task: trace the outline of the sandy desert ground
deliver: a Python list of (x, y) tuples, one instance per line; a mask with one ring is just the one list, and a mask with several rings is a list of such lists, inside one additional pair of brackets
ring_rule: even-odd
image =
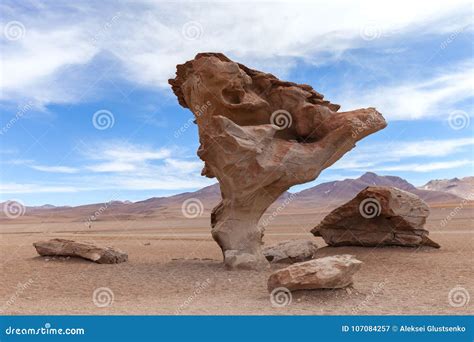
[[(265, 283), (271, 271), (227, 271), (222, 267), (220, 251), (210, 235), (208, 216), (192, 219), (180, 218), (104, 221), (95, 223), (90, 230), (81, 222), (13, 221), (7, 224), (3, 223), (0, 236), (0, 310), (5, 314), (244, 314), (260, 315), (264, 314), (329, 315), (350, 314), (438, 314), (461, 315), (474, 313), (473, 299), (459, 307), (453, 306), (448, 299), (450, 291), (458, 286), (464, 288), (468, 295), (474, 296), (473, 258), (473, 206), (465, 207), (443, 226), (440, 222), (454, 210), (453, 206), (433, 208), (426, 227), (431, 232), (430, 236), (443, 247), (439, 250), (427, 248), (416, 249), (395, 247), (385, 248), (325, 247), (322, 239), (313, 237), (308, 231), (319, 222), (326, 213), (286, 212), (278, 216), (267, 229), (264, 241), (269, 244), (288, 239), (313, 238), (320, 247), (316, 257), (346, 253), (353, 254), (364, 262), (363, 268), (355, 275), (353, 287), (347, 289), (295, 292), (290, 304), (283, 307), (272, 307)], [(129, 262), (115, 265), (100, 265), (77, 259), (55, 259), (39, 257), (31, 244), (35, 241), (55, 237), (92, 241), (102, 245), (112, 245), (129, 253)], [(109, 288), (108, 296), (114, 300), (108, 306), (100, 307), (94, 303), (93, 292), (100, 288)]]

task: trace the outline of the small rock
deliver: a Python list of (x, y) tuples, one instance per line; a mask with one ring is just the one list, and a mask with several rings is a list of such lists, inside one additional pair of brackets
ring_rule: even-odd
[(290, 240), (281, 242), (275, 245), (264, 248), (262, 251), (267, 260), (273, 263), (290, 263), (306, 261), (312, 259), (317, 249), (317, 245), (310, 240), (301, 239), (297, 240)]
[[(113, 249), (110, 247), (99, 247), (89, 243), (76, 242), (72, 240), (60, 239), (52, 239), (52, 240), (37, 242), (33, 244), (39, 255), (43, 256), (73, 257), (78, 257), (92, 261), (97, 263), (106, 264), (120, 263), (128, 260), (128, 256), (126, 253)], [(50, 259), (46, 258), (47, 262)]]
[(291, 291), (298, 290), (325, 289), (344, 288), (352, 283), (352, 277), (360, 268), (363, 263), (351, 255), (335, 255), (293, 264), (285, 268), (279, 270), (271, 274), (267, 283), (269, 292), (278, 287), (284, 287)]
[[(226, 250), (225, 253), (225, 264), (226, 268), (232, 270), (236, 269), (249, 270), (261, 270), (269, 267), (269, 266), (264, 257), (259, 258), (254, 254), (246, 253), (236, 250)], [(261, 262), (262, 259), (265, 263)]]

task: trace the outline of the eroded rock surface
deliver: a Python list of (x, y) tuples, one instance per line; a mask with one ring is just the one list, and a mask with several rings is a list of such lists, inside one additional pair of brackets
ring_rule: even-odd
[(32, 243), (40, 256), (55, 256), (74, 257), (78, 257), (102, 264), (112, 264), (124, 262), (128, 260), (128, 255), (121, 251), (113, 249), (110, 247), (99, 247), (89, 243), (77, 242), (72, 240), (62, 239), (51, 239), (51, 240)]
[(267, 285), (269, 292), (278, 287), (284, 287), (291, 291), (298, 290), (325, 289), (342, 288), (350, 285), (353, 281), (352, 277), (361, 268), (362, 262), (351, 255), (345, 254), (325, 257), (299, 263), (296, 263), (272, 273), (269, 278)]
[[(385, 120), (374, 108), (370, 108), (338, 113), (339, 106), (323, 99), (311, 86), (282, 81), (270, 74), (250, 69), (243, 65), (232, 61), (221, 53), (200, 53), (192, 60), (177, 66), (176, 78), (168, 80), (180, 104), (193, 112), (198, 126), (200, 144), (198, 155), (205, 163), (202, 175), (219, 180), (222, 200), (214, 209), (211, 216), (212, 236), (222, 249), (225, 264), (231, 268), (240, 268), (240, 259), (245, 269), (253, 263), (255, 269), (267, 267), (268, 263), (261, 251), (263, 227), (258, 224), (261, 217), (266, 210), (281, 194), (294, 185), (314, 180), (322, 170), (330, 166), (355, 146), (355, 142), (385, 127)], [(225, 255), (231, 256), (232, 262)]]
[(439, 248), (439, 244), (428, 238), (428, 231), (423, 228), (429, 213), (429, 208), (426, 203), (414, 194), (392, 187), (368, 187), (360, 192), (355, 198), (333, 211), (324, 218), (320, 224), (311, 230), (314, 235), (322, 237), (329, 246), (375, 246), (392, 245), (413, 247), (423, 245)]
[(275, 245), (263, 248), (263, 253), (267, 260), (272, 263), (292, 263), (306, 261), (312, 259), (317, 249), (317, 245), (310, 240), (298, 239), (300, 240), (290, 240), (281, 242)]

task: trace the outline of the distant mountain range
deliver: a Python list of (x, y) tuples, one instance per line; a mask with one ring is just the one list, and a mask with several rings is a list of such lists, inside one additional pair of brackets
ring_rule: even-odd
[[(330, 210), (350, 200), (359, 192), (368, 186), (392, 186), (416, 194), (429, 204), (446, 203), (458, 203), (462, 201), (461, 195), (472, 193), (472, 176), (461, 179), (431, 181), (419, 189), (402, 178), (394, 176), (380, 176), (370, 171), (358, 178), (323, 183), (296, 193), (285, 192), (273, 205), (269, 210), (273, 207), (281, 205), (290, 195), (292, 200), (287, 202), (288, 209), (321, 210)], [(182, 203), (191, 198), (200, 200), (205, 214), (209, 214), (210, 210), (218, 203), (221, 197), (219, 185), (217, 183), (194, 192), (188, 192), (166, 197), (156, 197), (137, 202), (121, 201), (115, 201), (71, 207), (66, 206), (58, 207), (50, 205), (45, 205), (38, 207), (26, 207), (25, 217), (31, 216), (57, 220), (85, 221), (91, 216), (96, 216), (94, 220), (121, 219), (137, 219), (141, 217), (175, 217), (180, 214)]]
[(326, 182), (302, 191), (297, 194), (299, 201), (325, 203), (329, 206), (334, 205), (338, 205), (353, 198), (359, 192), (368, 186), (392, 186), (416, 194), (426, 202), (431, 204), (438, 203), (444, 203), (457, 202), (462, 201), (460, 197), (450, 193), (434, 190), (419, 189), (404, 179), (396, 176), (380, 176), (372, 172), (368, 172), (356, 179), (347, 179), (340, 181)]
[(440, 191), (450, 193), (463, 198), (468, 199), (474, 200), (474, 177), (470, 177), (447, 179), (442, 179), (432, 180), (427, 183), (419, 188), (419, 189), (435, 191)]

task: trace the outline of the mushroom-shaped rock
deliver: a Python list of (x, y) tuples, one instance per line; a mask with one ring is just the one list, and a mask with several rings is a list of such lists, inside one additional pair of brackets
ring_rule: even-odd
[(342, 288), (352, 284), (354, 275), (360, 269), (362, 262), (351, 255), (339, 255), (329, 256), (308, 261), (294, 264), (274, 272), (269, 277), (267, 285), (269, 292), (277, 288), (282, 287), (286, 288), (291, 291), (298, 290), (327, 289)]
[(429, 232), (423, 228), (429, 213), (429, 208), (426, 203), (414, 194), (392, 187), (373, 186), (362, 190), (355, 198), (334, 210), (323, 219), (320, 224), (311, 230), (314, 235), (322, 237), (329, 246), (375, 246), (392, 245), (413, 247), (423, 245), (439, 248), (439, 244), (428, 238)]
[(112, 264), (124, 262), (128, 260), (128, 255), (122, 251), (116, 250), (110, 247), (101, 247), (85, 242), (77, 242), (72, 240), (62, 239), (53, 239), (34, 243), (33, 244), (39, 255), (44, 256), (78, 257), (102, 264)]
[[(330, 166), (355, 146), (355, 142), (385, 127), (386, 123), (382, 116), (374, 108), (370, 108), (338, 113), (339, 106), (327, 101), (309, 85), (281, 81), (273, 75), (251, 69), (232, 61), (221, 53), (200, 53), (192, 60), (177, 66), (176, 78), (168, 80), (180, 104), (193, 112), (198, 126), (200, 144), (198, 155), (205, 163), (202, 174), (211, 178), (217, 178), (220, 184), (222, 200), (213, 210), (211, 216), (212, 236), (221, 248), (225, 264), (230, 268), (239, 268), (241, 259), (243, 267), (258, 269), (269, 266), (261, 251), (263, 227), (259, 225), (259, 220), (268, 207), (283, 193), (292, 186), (314, 180), (322, 170)], [(228, 262), (227, 254), (233, 262)]]
[(273, 263), (292, 263), (306, 261), (312, 259), (314, 255), (317, 250), (317, 245), (310, 240), (300, 239), (298, 240), (290, 240), (281, 242), (275, 245), (269, 246), (263, 248), (263, 253), (267, 260)]

